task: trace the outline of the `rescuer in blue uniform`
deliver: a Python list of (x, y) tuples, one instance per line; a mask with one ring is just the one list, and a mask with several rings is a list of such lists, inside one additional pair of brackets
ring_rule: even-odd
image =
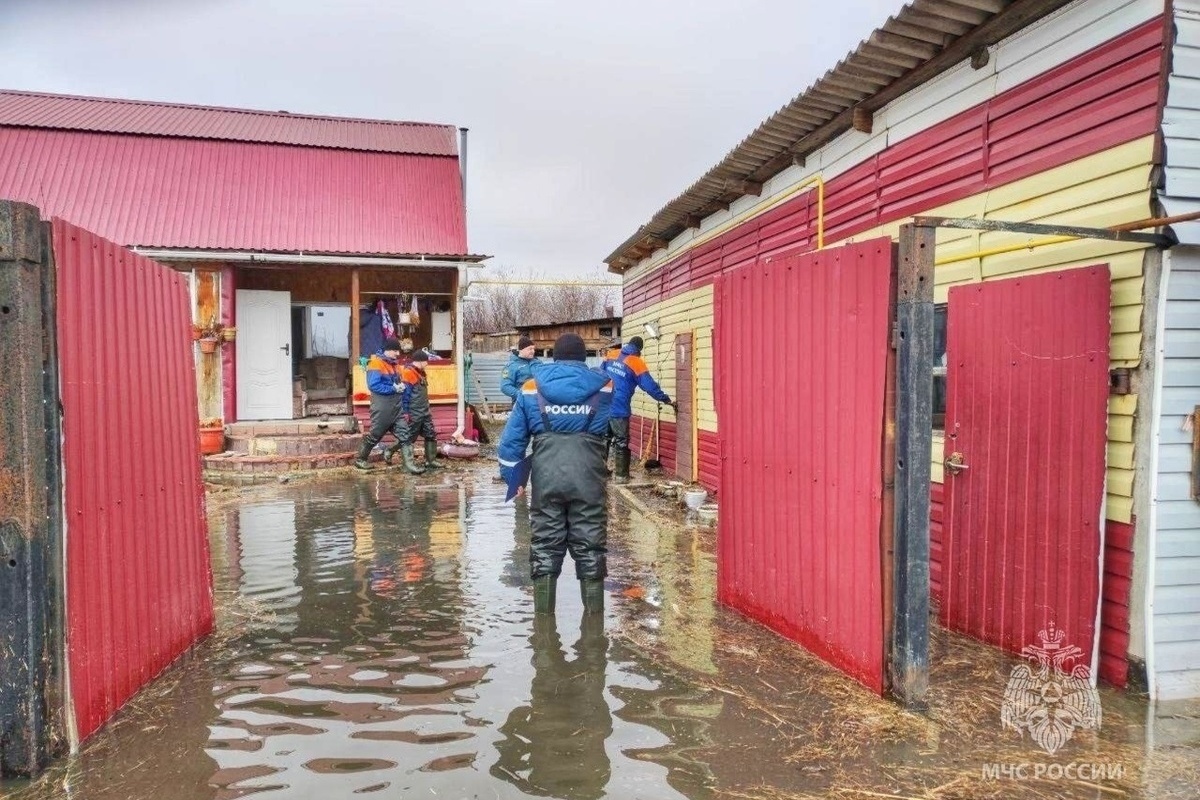
[[(535, 345), (532, 339), (526, 336), (521, 336), (518, 341), (516, 352), (512, 353), (501, 375), (500, 386), (501, 392), (511, 399), (515, 408), (523, 384), (533, 377), (535, 369), (539, 367), (541, 363), (535, 359)], [(504, 480), (502, 475), (497, 475), (496, 480), (501, 482)]]
[(380, 353), (371, 356), (366, 367), (367, 384), (371, 394), (370, 417), (370, 428), (364, 435), (354, 465), (363, 470), (370, 469), (369, 457), (372, 450), (382, 439), (387, 432), (394, 429), (402, 411), (400, 375), (402, 367), (399, 362), (401, 347), (399, 340), (393, 337), (384, 340)]
[(554, 363), (540, 365), (535, 377), (525, 382), (502, 435), (498, 453), (502, 474), (507, 481), (518, 467), (532, 438), (530, 515), (532, 529), (530, 555), (531, 574), (534, 584), (535, 613), (546, 613), (554, 611), (557, 581), (566, 552), (571, 552), (586, 612), (603, 611), (603, 580), (607, 573), (607, 532), (605, 440), (613, 391), (609, 378), (587, 367), (585, 342), (576, 334), (563, 334), (554, 344)]
[(630, 467), (629, 432), (632, 396), (639, 387), (660, 403), (674, 406), (669, 396), (658, 385), (641, 356), (643, 341), (641, 337), (634, 335), (615, 358), (606, 359), (602, 365), (603, 372), (613, 381), (614, 387), (609, 433), (615, 453), (615, 477), (619, 480), (628, 480)]

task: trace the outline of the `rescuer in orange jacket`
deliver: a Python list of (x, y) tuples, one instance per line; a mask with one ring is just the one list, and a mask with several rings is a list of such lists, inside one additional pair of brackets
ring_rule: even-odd
[[(437, 452), (436, 432), (430, 408), (426, 370), (429, 360), (441, 359), (424, 348), (412, 353), (410, 365), (402, 368), (400, 375), (401, 404), (400, 417), (397, 423), (397, 447), (402, 452), (404, 466), (411, 474), (422, 474), (425, 470), (440, 466), (436, 460)], [(413, 454), (415, 442), (418, 437), (424, 438), (425, 468), (416, 465)], [(385, 459), (390, 464), (394, 449), (385, 453)]]
[(370, 428), (363, 438), (355, 464), (360, 470), (370, 469), (369, 459), (371, 451), (382, 439), (387, 432), (394, 429), (401, 412), (400, 375), (401, 367), (399, 363), (401, 348), (399, 341), (395, 337), (385, 339), (380, 353), (371, 356), (366, 367), (367, 384), (371, 394), (370, 417)]

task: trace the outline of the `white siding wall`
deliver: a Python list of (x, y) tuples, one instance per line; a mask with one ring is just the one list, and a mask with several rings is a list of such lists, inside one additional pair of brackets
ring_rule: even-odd
[[(1200, 211), (1200, 0), (1175, 0), (1174, 23), (1176, 36), (1171, 55), (1171, 70), (1168, 80), (1168, 91), (1162, 126), (1165, 146), (1165, 187), (1161, 197), (1169, 216)], [(1172, 226), (1182, 241), (1191, 244), (1200, 243), (1200, 222), (1190, 222)]]
[(1159, 449), (1157, 472), (1155, 550), (1153, 586), (1153, 671), (1159, 699), (1200, 696), (1200, 504), (1190, 498), (1192, 434), (1187, 418), (1200, 403), (1200, 247), (1180, 246), (1170, 251), (1163, 341), (1162, 392), (1158, 431)]

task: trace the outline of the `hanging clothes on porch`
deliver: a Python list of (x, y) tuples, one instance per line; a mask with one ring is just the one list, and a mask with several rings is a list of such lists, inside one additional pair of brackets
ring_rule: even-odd
[(384, 338), (382, 317), (377, 310), (363, 309), (360, 315), (360, 351), (357, 356), (369, 356), (380, 352)]
[(382, 299), (377, 302), (377, 309), (381, 317), (383, 338), (391, 338), (396, 336), (396, 329), (387, 310), (386, 305)]

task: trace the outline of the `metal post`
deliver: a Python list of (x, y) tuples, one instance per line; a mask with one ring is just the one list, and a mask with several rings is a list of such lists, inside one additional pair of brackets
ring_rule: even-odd
[(47, 478), (58, 470), (48, 465), (46, 415), (57, 412), (57, 396), (47, 397), (43, 358), (46, 354), (44, 305), (46, 273), (40, 216), (35, 206), (0, 200), (0, 376), (0, 537), (0, 775), (34, 775), (44, 768), (51, 754), (51, 714), (49, 698), (61, 633), (54, 630), (57, 608), (53, 534)]
[(908, 224), (901, 226), (896, 303), (896, 423), (894, 561), (894, 613), (892, 629), (891, 689), (909, 710), (925, 710), (929, 662), (929, 529), (932, 433), (932, 378), (934, 337), (933, 275), (935, 232), (934, 226)]

